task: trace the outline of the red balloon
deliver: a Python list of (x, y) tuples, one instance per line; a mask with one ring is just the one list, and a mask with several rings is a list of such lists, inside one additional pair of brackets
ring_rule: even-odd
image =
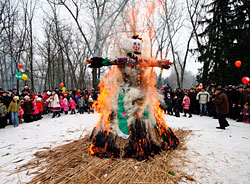
[(65, 86), (64, 85), (63, 83), (60, 83), (60, 86), (61, 88)]
[(20, 69), (23, 68), (23, 64), (19, 64), (18, 66)]
[(63, 95), (67, 94), (65, 93), (67, 92), (62, 92)]
[(239, 60), (235, 62), (235, 66), (239, 68), (241, 65), (242, 64), (240, 60)]
[(246, 86), (248, 84), (250, 80), (249, 77), (244, 77), (243, 76), (242, 81)]

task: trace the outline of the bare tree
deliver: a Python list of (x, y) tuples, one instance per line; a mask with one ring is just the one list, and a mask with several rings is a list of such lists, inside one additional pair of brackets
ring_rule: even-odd
[(31, 84), (31, 89), (35, 90), (34, 89), (34, 68), (33, 64), (34, 60), (34, 45), (33, 24), (34, 14), (36, 7), (36, 1), (32, 0), (22, 0), (23, 6), (24, 16), (26, 20), (25, 20), (27, 23), (27, 29), (26, 27), (27, 33), (27, 45), (28, 50), (27, 55), (29, 67), (29, 72)]
[[(186, 5), (185, 9), (178, 9), (176, 6), (182, 2), (175, 0), (168, 1), (162, 0), (161, 3), (164, 10), (165, 16), (161, 16), (163, 20), (163, 25), (165, 25), (168, 33), (169, 41), (166, 47), (170, 46), (170, 50), (172, 55), (174, 65), (175, 75), (176, 73), (178, 87), (183, 87), (184, 78), (185, 74), (186, 67), (190, 51), (191, 53), (191, 46), (192, 40), (197, 38), (198, 22), (200, 20), (200, 16), (202, 1), (196, 0), (186, 0)], [(189, 34), (186, 44), (183, 44), (180, 51), (178, 51), (178, 42), (174, 43), (174, 38), (180, 30), (180, 29), (185, 29)], [(157, 39), (159, 44), (159, 49), (160, 53), (166, 44), (166, 39)], [(187, 12), (189, 18), (184, 20), (184, 12)], [(165, 31), (163, 26), (158, 32)], [(184, 48), (185, 45), (185, 50)]]
[(4, 65), (4, 70), (1, 66), (1, 73), (5, 73), (5, 75), (1, 75), (3, 83), (6, 81), (6, 83), (5, 87), (8, 88), (14, 87), (15, 84), (17, 84), (17, 89), (19, 85), (18, 80), (16, 83), (15, 74), (18, 70), (19, 72), (18, 63), (20, 62), (22, 54), (23, 54), (26, 49), (25, 46), (25, 39), (27, 32), (27, 23), (25, 19), (22, 19), (21, 12), (18, 7), (20, 5), (19, 2), (13, 2), (10, 0), (6, 0), (1, 5), (2, 9), (1, 10), (1, 19), (2, 23), (1, 32), (1, 58), (2, 56)]
[[(102, 48), (104, 45), (119, 16), (124, 9), (128, 1), (128, 0), (115, 1), (103, 0), (99, 1), (95, 0), (88, 0), (84, 1), (87, 7), (82, 8), (82, 4), (81, 1), (68, 0), (60, 0), (58, 4), (63, 5), (68, 11), (76, 23), (77, 27), (81, 34), (90, 53), (93, 57), (102, 56)], [(91, 18), (94, 24), (86, 24), (85, 27), (88, 26), (88, 28), (93, 34), (94, 32), (94, 37), (88, 37), (86, 31), (80, 23), (80, 9), (85, 9), (85, 10)], [(97, 74), (97, 69), (92, 69), (93, 87), (97, 88), (98, 83)]]

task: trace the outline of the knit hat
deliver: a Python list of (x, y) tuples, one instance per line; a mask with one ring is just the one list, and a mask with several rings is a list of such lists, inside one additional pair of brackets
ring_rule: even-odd
[(249, 108), (249, 106), (248, 101), (244, 106), (244, 107)]
[(27, 95), (23, 98), (26, 100), (30, 99), (31, 98)]
[(39, 102), (42, 102), (42, 98), (41, 97), (37, 97), (37, 95), (35, 100)]
[(19, 96), (14, 96), (13, 99), (18, 100), (19, 100)]

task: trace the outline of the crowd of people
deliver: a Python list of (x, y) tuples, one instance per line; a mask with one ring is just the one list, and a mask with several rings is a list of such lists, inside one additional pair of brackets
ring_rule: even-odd
[[(180, 112), (185, 117), (191, 118), (193, 114), (204, 116), (209, 116), (219, 120), (220, 126), (216, 128), (226, 129), (224, 128), (230, 125), (226, 122), (226, 117), (233, 119), (239, 122), (250, 123), (250, 110), (249, 106), (250, 102), (250, 84), (245, 87), (241, 86), (235, 87), (229, 86), (226, 88), (217, 87), (212, 85), (206, 90), (204, 88), (200, 89), (192, 87), (191, 89), (184, 89), (179, 88), (173, 91), (170, 86), (167, 85), (162, 87), (161, 92), (164, 96), (164, 103), (161, 104), (163, 110), (170, 115), (180, 117)], [(82, 90), (78, 89), (70, 90), (64, 93), (57, 88), (51, 91), (47, 90), (42, 93), (38, 92), (36, 95), (32, 90), (25, 86), (20, 95), (18, 93), (16, 89), (9, 91), (5, 91), (0, 88), (0, 128), (3, 128), (9, 124), (10, 124), (16, 127), (23, 122), (30, 122), (38, 120), (42, 118), (42, 116), (47, 114), (52, 113), (52, 118), (59, 117), (63, 114), (74, 114), (79, 113), (81, 114), (94, 112), (92, 105), (94, 101), (98, 99), (98, 91), (93, 89), (84, 89)]]
[(238, 87), (228, 86), (227, 88), (223, 88), (219, 86), (214, 85), (210, 85), (206, 91), (203, 87), (202, 89), (192, 87), (191, 89), (184, 89), (179, 88), (173, 91), (170, 86), (166, 85), (161, 88), (161, 92), (164, 96), (164, 100), (165, 104), (162, 104), (162, 108), (170, 115), (175, 115), (176, 117), (180, 117), (180, 113), (184, 112), (183, 116), (190, 115), (187, 117), (191, 118), (193, 114), (204, 116), (209, 116), (219, 120), (220, 124), (220, 128), (225, 129), (225, 127), (229, 126), (225, 118), (227, 117), (237, 121), (237, 122), (241, 122), (250, 123), (250, 110), (249, 106), (250, 102), (250, 85), (244, 86), (236, 86)]
[(42, 119), (44, 115), (52, 113), (52, 118), (59, 117), (63, 114), (74, 114), (78, 113), (82, 114), (86, 112), (87, 113), (92, 113), (95, 111), (92, 107), (93, 102), (97, 99), (98, 95), (98, 91), (93, 89), (82, 89), (84, 90), (76, 89), (63, 92), (57, 88), (51, 91), (47, 90), (42, 93), (35, 93), (30, 89), (26, 85), (19, 95), (16, 88), (9, 91), (5, 91), (0, 87), (0, 128), (3, 128), (9, 124), (15, 127), (19, 126), (20, 123), (24, 122), (28, 123)]

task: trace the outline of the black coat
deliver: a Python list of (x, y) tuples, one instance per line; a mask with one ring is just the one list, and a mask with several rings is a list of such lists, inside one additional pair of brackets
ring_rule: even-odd
[(175, 110), (179, 110), (179, 99), (178, 98), (174, 98), (173, 101), (173, 107)]
[(173, 100), (173, 99), (170, 94), (169, 98), (167, 95), (164, 99), (164, 100), (168, 109), (171, 108), (172, 108)]
[(8, 109), (10, 102), (11, 104), (12, 98), (11, 97), (7, 96), (3, 97), (1, 97), (2, 102)]
[(243, 107), (246, 103), (250, 104), (250, 93), (249, 93), (245, 91), (244, 93), (243, 91), (243, 93), (240, 100), (240, 103)]

